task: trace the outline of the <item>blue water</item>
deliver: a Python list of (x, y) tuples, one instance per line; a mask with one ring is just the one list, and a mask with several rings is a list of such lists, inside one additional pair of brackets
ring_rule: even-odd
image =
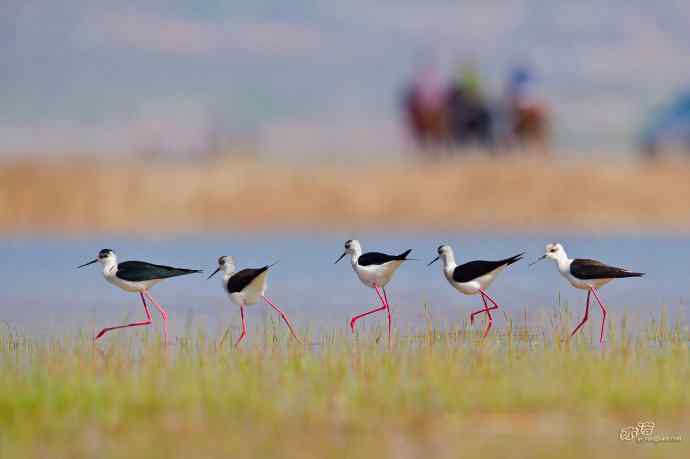
[[(216, 334), (227, 326), (239, 324), (238, 312), (223, 292), (219, 277), (206, 281), (220, 255), (234, 255), (240, 267), (255, 267), (278, 261), (269, 278), (268, 296), (284, 309), (299, 328), (325, 329), (345, 326), (349, 318), (376, 305), (376, 293), (360, 284), (347, 260), (334, 264), (350, 234), (273, 234), (194, 235), (159, 239), (104, 237), (77, 239), (38, 237), (0, 240), (0, 321), (10, 328), (34, 335), (111, 325), (144, 316), (138, 297), (119, 290), (103, 280), (99, 264), (76, 270), (76, 266), (94, 258), (100, 248), (113, 248), (121, 260), (136, 259), (177, 266), (204, 269), (207, 274), (187, 276), (162, 282), (151, 291), (154, 297), (171, 312), (171, 331), (181, 334), (191, 326)], [(404, 264), (387, 288), (397, 327), (408, 330), (424, 320), (424, 305), (428, 303), (433, 319), (439, 323), (459, 323), (479, 304), (479, 298), (463, 296), (450, 287), (441, 273), (439, 264), (426, 267), (441, 242), (454, 246), (458, 262), (474, 259), (499, 259), (527, 250), (528, 261), (542, 255), (544, 244), (556, 239), (553, 235), (521, 235), (462, 233), (371, 233), (357, 235), (365, 249), (396, 253), (412, 247), (412, 256), (420, 260)], [(642, 317), (658, 317), (663, 305), (673, 318), (687, 324), (690, 301), (689, 269), (690, 238), (683, 236), (594, 236), (568, 235), (560, 239), (571, 257), (589, 257), (648, 273), (644, 278), (615, 281), (602, 289), (603, 297), (614, 317), (631, 310)], [(585, 294), (570, 287), (550, 262), (544, 261), (529, 269), (525, 261), (512, 266), (499, 277), (489, 292), (514, 317), (525, 311), (557, 312), (567, 304), (580, 315)], [(249, 326), (261, 326), (271, 314), (268, 307), (257, 304), (248, 311)], [(364, 319), (369, 326), (385, 324), (385, 315)], [(500, 315), (497, 327), (504, 323)]]

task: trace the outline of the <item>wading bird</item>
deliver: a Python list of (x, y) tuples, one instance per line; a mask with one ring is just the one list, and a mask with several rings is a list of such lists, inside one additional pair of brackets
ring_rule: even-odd
[(230, 256), (221, 256), (218, 260), (218, 268), (207, 278), (209, 279), (222, 270), (224, 274), (223, 281), (223, 286), (229, 295), (231, 301), (240, 307), (240, 311), (242, 323), (242, 332), (235, 344), (236, 348), (246, 336), (246, 331), (245, 308), (250, 305), (255, 304), (261, 298), (270, 306), (277, 311), (288, 327), (293, 337), (299, 342), (301, 341), (295, 332), (286, 314), (265, 296), (265, 292), (267, 288), (267, 280), (268, 270), (274, 265), (268, 265), (261, 268), (251, 269), (244, 269), (236, 272), (236, 266), (234, 258)]
[[(453, 249), (447, 245), (440, 245), (437, 250), (438, 256), (428, 263), (427, 267), (441, 258), (443, 273), (450, 284), (457, 290), (466, 295), (480, 294), (485, 307), (471, 313), (469, 322), (473, 323), (475, 315), (486, 312), (488, 320), (483, 336), (486, 337), (492, 326), (492, 320), (491, 310), (499, 309), (499, 304), (485, 291), (504, 268), (520, 260), (524, 254), (524, 252), (502, 260), (494, 261), (484, 261), (480, 260), (467, 262), (461, 265), (456, 265)], [(493, 304), (489, 307), (487, 300)]]
[[(362, 253), (362, 249), (358, 240), (348, 240), (345, 244), (345, 252), (336, 260), (336, 264), (347, 255), (350, 255), (352, 267), (363, 284), (375, 290), (382, 304), (382, 306), (353, 317), (350, 322), (351, 331), (355, 332), (355, 325), (356, 321), (363, 317), (379, 311), (387, 310), (388, 332), (388, 341), (390, 345), (391, 329), (391, 314), (386, 292), (385, 287), (391, 279), (393, 275), (403, 262), (407, 260), (407, 255), (411, 252), (411, 248), (398, 255), (391, 255), (375, 252)], [(383, 291), (382, 295), (379, 288)]]
[(146, 315), (146, 320), (139, 322), (105, 328), (96, 334), (94, 340), (97, 340), (111, 330), (130, 327), (144, 326), (152, 323), (151, 315), (146, 302), (146, 297), (153, 303), (160, 313), (163, 320), (164, 339), (166, 344), (168, 340), (168, 312), (155, 301), (149, 292), (150, 288), (165, 279), (200, 272), (200, 270), (187, 269), (158, 265), (140, 261), (126, 261), (118, 264), (116, 255), (111, 249), (103, 249), (98, 254), (98, 258), (77, 267), (81, 268), (99, 262), (103, 265), (103, 275), (107, 281), (125, 291), (130, 292), (138, 292), (142, 300)]
[(584, 317), (572, 332), (570, 338), (581, 328), (588, 319), (588, 315), (590, 304), (590, 295), (594, 295), (602, 311), (602, 319), (600, 335), (600, 343), (604, 342), (605, 323), (607, 312), (606, 308), (599, 296), (598, 289), (614, 279), (620, 278), (641, 277), (645, 273), (632, 272), (626, 269), (610, 266), (598, 261), (589, 259), (570, 259), (561, 244), (557, 243), (546, 244), (546, 253), (529, 265), (531, 266), (539, 261), (547, 258), (553, 260), (562, 276), (566, 278), (574, 288), (588, 290)]

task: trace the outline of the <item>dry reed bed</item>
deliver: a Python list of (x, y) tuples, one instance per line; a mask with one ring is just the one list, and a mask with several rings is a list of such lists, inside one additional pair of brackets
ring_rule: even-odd
[(657, 230), (690, 231), (690, 167), (684, 163), (655, 165), (583, 162), (503, 161), (469, 160), (436, 164), (373, 164), (369, 166), (280, 165), (255, 162), (146, 163), (133, 161), (123, 165), (75, 160), (67, 162), (18, 162), (0, 166), (0, 232), (15, 233), (26, 231), (58, 231), (76, 233), (103, 231), (189, 231), (217, 229), (222, 225), (232, 228), (254, 230), (271, 227), (316, 230), (335, 228), (358, 229), (394, 228), (407, 229), (494, 229), (531, 231), (565, 229), (576, 231)]

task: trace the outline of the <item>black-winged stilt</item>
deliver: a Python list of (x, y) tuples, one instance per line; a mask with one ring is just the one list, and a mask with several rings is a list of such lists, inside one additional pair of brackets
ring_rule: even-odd
[(123, 328), (149, 325), (153, 322), (146, 301), (147, 297), (159, 311), (162, 316), (165, 344), (168, 340), (168, 313), (161, 305), (157, 303), (149, 293), (149, 289), (164, 279), (201, 272), (200, 270), (177, 268), (138, 261), (126, 261), (118, 264), (116, 255), (111, 249), (102, 249), (98, 254), (97, 258), (77, 267), (81, 268), (99, 262), (103, 265), (103, 275), (107, 281), (125, 291), (130, 292), (138, 292), (142, 300), (146, 315), (146, 320), (128, 324), (104, 328), (94, 337), (95, 341), (111, 330)]
[[(362, 249), (358, 240), (348, 240), (345, 244), (345, 252), (334, 262), (337, 263), (347, 255), (350, 255), (352, 267), (363, 284), (369, 287), (374, 288), (382, 304), (382, 306), (353, 317), (350, 322), (350, 327), (354, 333), (355, 328), (355, 324), (357, 320), (370, 314), (383, 310), (387, 310), (388, 332), (388, 341), (390, 345), (391, 329), (391, 314), (386, 292), (385, 287), (390, 281), (393, 275), (411, 251), (411, 248), (398, 255), (391, 255), (375, 252), (362, 253)], [(383, 290), (383, 296), (379, 289)]]
[(221, 256), (218, 260), (218, 268), (207, 278), (209, 279), (222, 270), (224, 274), (223, 281), (224, 288), (227, 292), (232, 302), (240, 307), (240, 311), (242, 323), (242, 332), (235, 344), (236, 348), (246, 335), (246, 323), (244, 309), (248, 306), (256, 303), (259, 299), (263, 299), (267, 304), (277, 311), (288, 327), (293, 337), (299, 342), (301, 341), (295, 332), (286, 314), (265, 296), (265, 292), (267, 288), (267, 280), (268, 270), (274, 265), (267, 265), (263, 267), (254, 269), (250, 268), (236, 271), (236, 266), (234, 258), (230, 256)]
[[(496, 261), (475, 260), (457, 266), (453, 250), (449, 245), (440, 245), (437, 250), (438, 256), (428, 263), (427, 267), (441, 258), (443, 263), (442, 268), (444, 274), (449, 283), (457, 290), (466, 295), (480, 294), (485, 307), (471, 313), (469, 322), (473, 323), (475, 315), (486, 312), (488, 319), (487, 326), (483, 335), (485, 338), (492, 326), (492, 316), (490, 311), (498, 309), (499, 305), (486, 291), (501, 271), (506, 267), (520, 260), (524, 254), (524, 252), (508, 258)], [(492, 307), (488, 306), (487, 299), (492, 303)]]
[(599, 261), (588, 259), (570, 259), (561, 244), (557, 243), (546, 244), (546, 253), (530, 264), (530, 266), (546, 258), (554, 260), (561, 275), (567, 279), (574, 288), (588, 290), (584, 317), (572, 332), (570, 338), (581, 328), (588, 319), (591, 293), (593, 293), (602, 311), (602, 319), (600, 335), (600, 343), (604, 343), (605, 322), (607, 313), (606, 308), (599, 296), (598, 289), (614, 279), (620, 278), (641, 277), (644, 273), (633, 272), (622, 268), (607, 265)]

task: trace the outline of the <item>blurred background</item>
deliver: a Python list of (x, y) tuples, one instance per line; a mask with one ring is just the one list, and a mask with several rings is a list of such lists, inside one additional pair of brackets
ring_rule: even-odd
[[(138, 315), (137, 302), (105, 284), (96, 270), (77, 272), (72, 269), (107, 246), (132, 259), (210, 269), (220, 254), (241, 254), (240, 266), (282, 261), (272, 278), (276, 298), (293, 315), (341, 322), (373, 300), (347, 266), (331, 266), (345, 239), (360, 238), (365, 249), (398, 252), (410, 247), (421, 260), (431, 259), (438, 244), (452, 242), (460, 258), (500, 258), (525, 250), (535, 259), (550, 240), (562, 241), (572, 255), (592, 257), (650, 273), (644, 279), (610, 286), (609, 302), (649, 314), (664, 304), (685, 324), (688, 297), (683, 285), (690, 245), (690, 168), (686, 158), (690, 150), (690, 3), (678, 1), (543, 2), (537, 1), (349, 1), (326, 4), (309, 2), (161, 1), (28, 1), (0, 3), (0, 248), (3, 282), (0, 313), (11, 326), (97, 323), (122, 317), (125, 308)], [(431, 304), (440, 320), (457, 320), (471, 304), (443, 283), (439, 273), (419, 263), (400, 270), (401, 282), (391, 284), (403, 320), (414, 324), (424, 304)], [(564, 284), (551, 265), (530, 270), (518, 265), (495, 287), (509, 310), (533, 306), (556, 308)], [(191, 278), (160, 287), (160, 298), (179, 318), (205, 314), (211, 321), (228, 308), (220, 287)], [(583, 298), (568, 290), (567, 299), (579, 306)], [(417, 288), (419, 278), (428, 278), (428, 288)], [(321, 270), (318, 284), (307, 271)]]
[(556, 155), (623, 154), (637, 151), (643, 143), (656, 142), (654, 130), (690, 131), (688, 96), (690, 69), (687, 21), (690, 16), (690, 6), (680, 1), (654, 2), (614, 0), (604, 8), (592, 0), (570, 4), (529, 1), (384, 1), (374, 4), (358, 0), (320, 5), (304, 1), (284, 2), (184, 1), (113, 2), (72, 0), (62, 1), (2, 1), (0, 19), (3, 73), (0, 88), (0, 153), (3, 157), (75, 153), (98, 156), (155, 154), (198, 155), (249, 149), (265, 155), (327, 159), (337, 154), (375, 151), (385, 157), (398, 157), (414, 139), (406, 111), (415, 107), (422, 112), (444, 109), (444, 126), (427, 126), (427, 130), (448, 129), (448, 137), (457, 139), (464, 130), (503, 141), (515, 135), (514, 125), (522, 122), (524, 130), (548, 128), (541, 136)]

